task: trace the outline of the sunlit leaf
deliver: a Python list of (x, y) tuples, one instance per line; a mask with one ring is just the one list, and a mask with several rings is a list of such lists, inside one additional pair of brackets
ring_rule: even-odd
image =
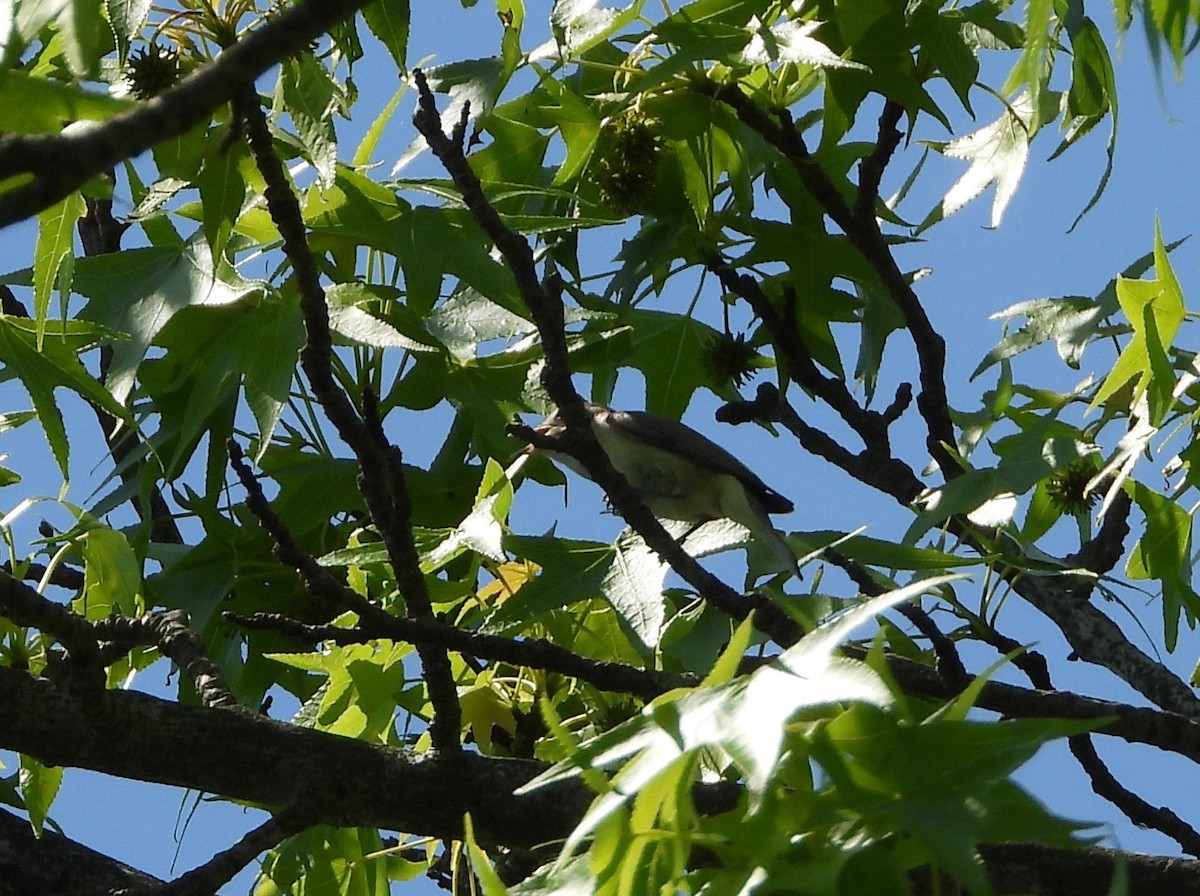
[(968, 169), (929, 213), (918, 229), (924, 230), (946, 217), (955, 213), (993, 184), (996, 188), (991, 217), (991, 226), (998, 227), (1023, 175), (1028, 156), (1034, 113), (1033, 100), (1029, 94), (1022, 94), (1008, 106), (997, 120), (984, 128), (966, 136), (947, 143), (931, 142), (927, 144), (949, 157), (971, 162)]

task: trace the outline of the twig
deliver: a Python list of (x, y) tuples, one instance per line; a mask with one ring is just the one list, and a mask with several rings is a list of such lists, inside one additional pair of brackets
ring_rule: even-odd
[(344, 628), (332, 625), (309, 625), (279, 614), (258, 613), (248, 616), (225, 612), (224, 617), (231, 622), (246, 628), (275, 631), (309, 644), (327, 641), (340, 644), (353, 644), (381, 638), (436, 645), (487, 660), (555, 672), (584, 681), (602, 690), (630, 694), (647, 700), (674, 688), (698, 686), (701, 678), (689, 673), (671, 673), (637, 668), (620, 662), (591, 660), (544, 639), (513, 639), (460, 629), (436, 619), (373, 618), (353, 628)]
[[(297, 543), (284, 523), (274, 511), (249, 467), (239, 445), (232, 438), (226, 443), (231, 466), (247, 493), (246, 505), (276, 542), (275, 555), (302, 575), (310, 593), (332, 605), (352, 610), (364, 618), (376, 623), (393, 618), (364, 598), (341, 585), (305, 551)], [(461, 711), (455, 690), (449, 696), (444, 689), (437, 689), (437, 701), (434, 696), (436, 686), (426, 674), (426, 683), (435, 715), (431, 723), (431, 740), (433, 726), (440, 714), (442, 722), (435, 748), (449, 753), (458, 751), (460, 744), (458, 737), (461, 720)], [(424, 665), (426, 653), (438, 655), (428, 648), (418, 646), (418, 653)], [(428, 674), (429, 666), (422, 666)]]
[[(748, 274), (740, 273), (723, 259), (714, 254), (706, 263), (706, 267), (717, 276), (725, 290), (745, 300), (763, 323), (786, 360), (789, 376), (835, 411), (862, 439), (865, 447), (880, 456), (889, 456), (891, 452), (888, 430), (889, 421), (884, 415), (864, 409), (855, 399), (843, 379), (825, 376), (817, 367), (795, 324), (794, 315), (782, 316), (776, 310), (758, 280)], [(789, 304), (794, 304), (796, 297), (790, 286), (784, 286)]]
[[(1130, 532), (1128, 519), (1132, 504), (1130, 494), (1119, 490), (1105, 516), (1099, 532), (1076, 552), (1064, 558), (1064, 564), (1086, 568), (1100, 576), (1112, 570), (1120, 560), (1124, 550), (1124, 540)], [(1086, 598), (1094, 587), (1097, 579), (1081, 577), (1081, 588), (1075, 593), (1078, 598)]]
[[(1200, 834), (1171, 810), (1164, 807), (1155, 807), (1120, 783), (1100, 758), (1089, 734), (1078, 734), (1068, 737), (1069, 749), (1088, 777), (1094, 792), (1114, 805), (1136, 825), (1154, 829), (1173, 839), (1189, 854), (1200, 856)], [(1053, 691), (1049, 668), (1043, 657), (1031, 650), (1014, 656), (1014, 664), (1023, 671), (1035, 687), (1043, 691)], [(1016, 642), (992, 628), (983, 632), (984, 640), (994, 644), (1004, 653), (1012, 654), (1019, 646)]]
[(729, 402), (718, 411), (717, 419), (724, 422), (739, 423), (754, 419), (768, 420), (779, 423), (789, 430), (805, 450), (826, 460), (860, 481), (892, 497), (906, 507), (923, 491), (923, 485), (915, 473), (907, 464), (894, 457), (880, 457), (870, 450), (855, 455), (826, 433), (806, 423), (772, 384), (761, 384), (753, 401)]
[[(957, 692), (965, 688), (970, 678), (960, 657), (954, 641), (943, 633), (924, 610), (911, 604), (901, 604), (896, 608), (930, 643), (938, 659), (937, 670), (952, 691)], [(855, 583), (863, 595), (876, 596), (885, 593), (885, 589), (874, 579), (868, 569), (834, 548), (828, 548), (822, 553), (825, 559), (842, 569)]]
[(898, 128), (898, 124), (904, 112), (904, 107), (893, 99), (886, 100), (878, 121), (878, 133), (874, 151), (859, 164), (859, 188), (854, 210), (856, 217), (861, 220), (874, 213), (875, 202), (879, 197), (879, 187), (885, 170), (903, 135)]
[(1130, 819), (1136, 826), (1154, 829), (1175, 840), (1185, 852), (1194, 856), (1200, 856), (1200, 833), (1167, 807), (1156, 807), (1121, 784), (1100, 758), (1090, 736), (1085, 734), (1068, 737), (1068, 745), (1071, 752), (1090, 779), (1094, 792), (1114, 805)]
[[(118, 221), (112, 214), (112, 200), (85, 197), (87, 213), (79, 221), (77, 227), (85, 253), (89, 258), (121, 251), (121, 239), (129, 226), (128, 222)], [(137, 438), (135, 432), (129, 428), (118, 430), (118, 420), (91, 399), (86, 399), (103, 432), (116, 468), (123, 482), (132, 483), (139, 480), (145, 467), (145, 460), (130, 461), (137, 448)], [(160, 543), (182, 545), (184, 540), (160, 488), (156, 485), (149, 490), (148, 507), (141, 506), (136, 494), (130, 498), (130, 503), (149, 527), (151, 539)], [(105, 345), (101, 349), (99, 382), (106, 383), (113, 352), (111, 346)]]
[(872, 267), (904, 317), (918, 356), (921, 390), (916, 402), (927, 427), (926, 445), (945, 479), (955, 478), (962, 473), (947, 447), (955, 444), (954, 428), (950, 416), (945, 380), (945, 341), (933, 326), (913, 289), (897, 264), (873, 214), (860, 215), (848, 204), (832, 181), (813, 158), (786, 110), (778, 112), (778, 120), (763, 110), (737, 86), (704, 79), (693, 81), (693, 90), (730, 106), (740, 120), (777, 148), (790, 162), (808, 191)]
[(207, 862), (187, 872), (172, 882), (157, 887), (119, 890), (119, 896), (210, 896), (226, 884), (261, 853), (272, 848), (316, 823), (317, 816), (307, 798), (277, 813), (246, 834), (231, 847), (218, 853)]
[[(83, 587), (85, 580), (85, 576), (83, 571), (73, 567), (60, 564), (53, 568), (50, 576), (49, 583), (69, 590), (77, 590)], [(32, 562), (17, 564), (24, 568), (23, 579), (27, 581), (40, 581), (45, 577), (48, 567), (42, 563)], [(12, 561), (4, 561), (0, 566), (0, 570), (15, 577)]]

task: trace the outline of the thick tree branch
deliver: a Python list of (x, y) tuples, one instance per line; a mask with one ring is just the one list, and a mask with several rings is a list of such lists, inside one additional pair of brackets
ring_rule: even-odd
[(1061, 850), (1039, 844), (982, 844), (979, 849), (996, 896), (1093, 896), (1110, 892), (1118, 865), (1124, 865), (1128, 875), (1128, 893), (1132, 896), (1167, 894), (1182, 896), (1200, 893), (1200, 863), (1179, 858), (1146, 855), (1096, 847), (1085, 847), (1075, 850)]
[(75, 842), (49, 829), (37, 837), (28, 821), (0, 808), (0, 894), (7, 896), (40, 896), (44, 894), (101, 894), (128, 888), (157, 886), (162, 881)]
[[(23, 752), (47, 764), (83, 768), (121, 777), (215, 793), (268, 806), (288, 806), (308, 792), (336, 796), (320, 801), (315, 822), (347, 827), (366, 826), (452, 839), (461, 839), (463, 815), (470, 811), (480, 837), (485, 841), (527, 849), (568, 835), (594, 795), (577, 779), (516, 796), (513, 792), (548, 767), (540, 762), (488, 758), (475, 753), (439, 754), (417, 757), (400, 750), (279, 722), (257, 714), (173, 703), (132, 691), (108, 690), (85, 700), (47, 681), (0, 666), (0, 748)], [(700, 801), (711, 803), (720, 788), (700, 788)]]
[[(452, 838), (460, 838), (463, 813), (470, 812), (481, 840), (525, 849), (564, 837), (575, 826), (593, 796), (576, 778), (518, 796), (513, 791), (546, 768), (538, 762), (489, 758), (470, 753), (452, 757), (415, 758), (402, 751), (281, 723), (258, 715), (172, 703), (131, 691), (105, 691), (86, 704), (50, 682), (0, 667), (0, 747), (26, 753), (47, 764), (86, 768), (112, 775), (194, 789), (268, 805), (291, 805), (298, 794), (333, 787), (338, 799), (323, 802), (314, 821), (341, 826), (366, 826)], [(1031, 869), (1070, 868), (1072, 862), (1085, 862), (1090, 875), (1111, 874), (1120, 859), (1137, 869), (1133, 896), (1200, 892), (1200, 863), (1100, 850), (1075, 851), (1033, 846), (984, 846), (980, 850), (996, 882), (1024, 865)], [(709, 813), (730, 808), (732, 792), (728, 785), (694, 789), (699, 810)], [(1056, 889), (1019, 890), (997, 885), (998, 893), (1034, 892), (1057, 896), (1092, 893), (1059, 880)], [(1038, 886), (1055, 885), (1052, 876)]]
[(1200, 701), (1187, 683), (1168, 668), (1135, 646), (1109, 617), (1091, 603), (1074, 597), (1074, 582), (1064, 582), (1065, 576), (1046, 577), (1014, 575), (1010, 583), (1016, 592), (1057, 625), (1072, 648), (1074, 657), (1108, 669), (1159, 707), (1200, 721)]

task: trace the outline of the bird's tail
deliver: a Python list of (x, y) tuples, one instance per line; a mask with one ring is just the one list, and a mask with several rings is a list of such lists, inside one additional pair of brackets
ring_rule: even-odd
[(785, 540), (783, 536), (773, 525), (766, 511), (754, 497), (739, 489), (739, 500), (732, 502), (734, 506), (725, 505), (725, 509), (733, 520), (747, 527), (754, 536), (762, 540), (797, 579), (803, 579), (797, 557)]

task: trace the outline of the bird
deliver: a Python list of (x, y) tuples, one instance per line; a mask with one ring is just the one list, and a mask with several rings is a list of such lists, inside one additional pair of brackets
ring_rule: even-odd
[[(792, 512), (793, 502), (769, 486), (730, 452), (682, 422), (648, 412), (615, 410), (598, 403), (584, 402), (594, 435), (611, 462), (656, 517), (696, 524), (726, 518), (745, 526), (754, 536), (764, 541), (793, 574), (802, 578), (796, 556), (767, 515)], [(561, 452), (530, 447), (526, 450), (543, 454), (588, 479), (590, 474), (577, 459)], [(560, 436), (567, 428), (556, 410), (533, 430), (544, 436)]]

